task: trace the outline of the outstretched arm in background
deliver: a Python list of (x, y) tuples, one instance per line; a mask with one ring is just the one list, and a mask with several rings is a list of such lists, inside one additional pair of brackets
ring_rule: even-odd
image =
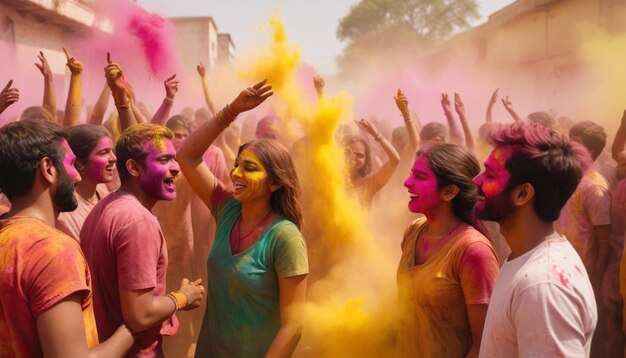
[(323, 78), (322, 77), (318, 75), (319, 76), (313, 76), (313, 82), (318, 98), (318, 99), (323, 97), (324, 92), (325, 82)]
[(0, 113), (4, 112), (9, 106), (15, 103), (19, 100), (19, 89), (11, 87), (13, 83), (13, 79), (8, 82), (0, 93)]
[(57, 116), (56, 97), (51, 70), (47, 60), (44, 55), (42, 51), (40, 51), (38, 57), (41, 63), (35, 63), (35, 66), (39, 69), (42, 74), (44, 78), (44, 89), (43, 102), (42, 107), (46, 109), (50, 114), (55, 121), (58, 121)]
[(625, 110), (621, 119), (621, 123), (617, 130), (612, 146), (612, 156), (614, 160), (619, 161), (618, 158), (620, 153), (625, 150), (626, 138), (626, 110)]
[(371, 174), (374, 181), (374, 190), (373, 194), (380, 190), (390, 179), (400, 160), (400, 157), (398, 153), (389, 141), (382, 136), (374, 125), (365, 119), (361, 119), (360, 121), (355, 121), (358, 127), (373, 137), (381, 146), (389, 158), (380, 168), (377, 172)]
[(66, 56), (67, 62), (66, 64), (71, 73), (70, 81), (65, 110), (65, 115), (63, 121), (63, 125), (66, 127), (72, 127), (78, 125), (80, 120), (81, 98), (81, 82), (82, 64), (72, 56), (70, 54), (68, 50), (64, 46), (63, 50)]
[(452, 111), (450, 101), (446, 93), (441, 93), (441, 102), (442, 108), (448, 124), (450, 138), (450, 142), (454, 144), (461, 145), (462, 143), (462, 139), (461, 134), (456, 124)]
[(408, 100), (407, 98), (400, 89), (398, 89), (396, 97), (394, 97), (395, 102), (397, 107), (401, 113), (404, 120), (404, 123), (407, 130), (409, 141), (408, 146), (409, 144), (408, 152), (415, 153), (420, 144), (419, 139), (416, 128), (410, 116), (408, 105)]
[(127, 94), (128, 91), (126, 78), (122, 69), (119, 64), (111, 62), (109, 53), (107, 53), (107, 60), (108, 64), (105, 68), (105, 76), (118, 112), (121, 130), (123, 132), (124, 130), (132, 125), (137, 124), (135, 117), (131, 108), (131, 102)]
[(107, 83), (105, 82), (104, 86), (98, 99), (92, 110), (90, 115), (87, 121), (87, 124), (102, 125), (104, 117), (109, 102), (109, 98), (111, 95), (111, 91)]
[(216, 179), (204, 162), (202, 156), (207, 149), (215, 140), (220, 133), (234, 121), (237, 115), (243, 112), (253, 109), (259, 105), (272, 95), (271, 86), (266, 85), (265, 80), (251, 87), (247, 88), (239, 94), (237, 98), (224, 108), (214, 115), (214, 117), (195, 130), (183, 143), (177, 151), (177, 160), (185, 177), (189, 182), (193, 190), (208, 207), (216, 184)]
[(151, 120), (151, 123), (162, 125), (164, 125), (169, 117), (171, 109), (173, 105), (175, 96), (178, 90), (179, 82), (176, 78), (175, 74), (164, 81), (166, 95), (161, 105)]
[(493, 118), (492, 113), (493, 107), (497, 101), (498, 95), (498, 89), (496, 89), (492, 94), (490, 98), (490, 100), (487, 106), (486, 113), (485, 122), (489, 123), (493, 122)]
[(201, 62), (197, 67), (197, 71), (201, 79), (205, 100), (207, 104), (208, 108), (211, 112), (211, 113), (215, 115), (217, 113), (215, 104), (210, 94), (209, 87), (206, 77), (206, 72), (205, 68)]
[(457, 92), (454, 94), (455, 110), (456, 111), (462, 126), (465, 137), (466, 146), (472, 153), (474, 150), (474, 137), (470, 127), (466, 118), (464, 105), (460, 96)]
[(517, 114), (513, 108), (512, 102), (510, 100), (508, 96), (506, 96), (502, 101), (503, 105), (507, 111), (515, 121), (520, 121), (521, 119), (521, 117)]

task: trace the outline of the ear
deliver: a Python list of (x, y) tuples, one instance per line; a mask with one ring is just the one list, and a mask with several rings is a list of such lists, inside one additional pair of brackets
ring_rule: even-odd
[(53, 163), (51, 159), (49, 157), (45, 157), (40, 161), (39, 165), (39, 169), (41, 174), (45, 181), (46, 181), (50, 184), (56, 182), (57, 172), (56, 168)]
[(269, 188), (272, 193), (278, 190), (281, 186), (282, 185), (276, 185), (278, 184), (271, 183), (269, 187)]
[(134, 177), (138, 177), (140, 174), (142, 169), (143, 169), (139, 163), (133, 159), (128, 159), (125, 164), (127, 170), (130, 174), (130, 175)]
[(451, 184), (446, 186), (440, 191), (440, 194), (442, 198), (445, 202), (449, 202), (453, 200), (459, 192), (459, 187), (453, 184)]
[(75, 169), (81, 174), (82, 174), (85, 169), (85, 163), (84, 163), (81, 161), (76, 160), (74, 164)]
[(514, 205), (519, 206), (523, 206), (530, 202), (534, 200), (535, 191), (533, 186), (529, 183), (524, 183), (515, 187), (511, 192), (511, 200)]

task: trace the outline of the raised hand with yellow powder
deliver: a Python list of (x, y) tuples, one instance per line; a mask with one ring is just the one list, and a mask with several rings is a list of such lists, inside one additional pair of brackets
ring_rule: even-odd
[(72, 127), (78, 125), (80, 118), (81, 96), (82, 96), (81, 89), (81, 75), (83, 67), (81, 63), (69, 53), (68, 49), (63, 46), (63, 50), (66, 56), (67, 62), (67, 66), (71, 73), (67, 101), (66, 100), (65, 115), (63, 121), (63, 125), (66, 127)]

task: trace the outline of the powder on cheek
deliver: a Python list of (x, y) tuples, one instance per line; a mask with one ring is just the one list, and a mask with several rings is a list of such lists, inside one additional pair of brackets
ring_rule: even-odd
[(74, 183), (79, 180), (80, 176), (78, 172), (74, 166), (75, 158), (76, 158), (70, 147), (65, 139), (61, 139), (61, 143), (64, 149), (65, 155), (64, 154), (63, 164), (66, 171)]

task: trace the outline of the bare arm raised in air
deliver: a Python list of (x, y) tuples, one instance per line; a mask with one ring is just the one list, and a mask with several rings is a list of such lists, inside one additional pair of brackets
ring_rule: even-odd
[(325, 83), (324, 79), (320, 76), (313, 76), (313, 82), (318, 98), (320, 98), (323, 96), (324, 92)]
[(161, 105), (157, 111), (152, 118), (151, 123), (162, 125), (164, 125), (169, 117), (171, 109), (173, 105), (175, 96), (178, 90), (179, 82), (176, 78), (175, 74), (164, 81), (164, 84), (166, 95)]
[(407, 98), (399, 88), (398, 88), (396, 97), (394, 97), (395, 102), (397, 107), (401, 113), (404, 120), (405, 127), (406, 127), (409, 139), (409, 150), (411, 153), (415, 153), (420, 144), (419, 139), (416, 128), (410, 116), (408, 105), (408, 100)]
[(515, 121), (519, 121), (522, 119), (521, 118), (516, 112), (513, 108), (512, 102), (510, 100), (508, 96), (506, 96), (502, 101), (503, 105), (507, 111)]
[(206, 72), (205, 68), (201, 62), (197, 67), (197, 71), (201, 79), (205, 100), (207, 104), (208, 108), (212, 113), (212, 114), (216, 114), (216, 107), (214, 102), (210, 93), (209, 86), (206, 77)]
[(66, 64), (69, 69), (71, 74), (67, 100), (66, 101), (65, 113), (63, 121), (63, 125), (66, 127), (72, 127), (78, 125), (80, 120), (81, 98), (81, 82), (82, 64), (71, 55), (68, 50), (64, 46), (63, 50), (66, 56), (67, 62)]
[(103, 121), (109, 101), (109, 97), (111, 96), (111, 91), (107, 83), (105, 82), (104, 86), (97, 101), (92, 110), (87, 120), (87, 124), (102, 125)]
[(493, 114), (492, 116), (493, 107), (497, 101), (498, 95), (498, 89), (496, 89), (492, 94), (490, 98), (490, 100), (487, 106), (486, 113), (485, 122), (489, 123), (493, 122)]
[(40, 51), (38, 57), (40, 63), (35, 63), (35, 66), (39, 69), (42, 74), (44, 78), (44, 89), (43, 102), (42, 107), (46, 109), (50, 114), (55, 121), (58, 121), (57, 116), (56, 97), (52, 75), (52, 73), (49, 64), (42, 51)]
[(235, 119), (238, 114), (253, 109), (259, 105), (272, 95), (271, 88), (265, 80), (242, 91), (231, 103), (221, 110), (211, 119), (195, 130), (183, 143), (177, 151), (177, 160), (185, 177), (189, 182), (193, 190), (208, 207), (216, 184), (216, 179), (202, 159), (202, 155), (215, 140), (220, 133)]
[(625, 150), (626, 140), (626, 110), (625, 110), (621, 119), (620, 125), (617, 130), (612, 146), (612, 155), (613, 159), (619, 162), (618, 158), (620, 153)]
[(110, 59), (110, 54), (107, 54), (107, 60), (108, 64), (105, 68), (105, 76), (118, 112), (121, 130), (121, 132), (132, 125), (137, 124), (137, 121), (131, 109), (131, 103), (130, 99), (127, 95), (128, 91), (126, 78), (122, 69), (117, 63), (112, 63)]
[(372, 123), (362, 118), (360, 121), (355, 121), (358, 127), (373, 137), (382, 147), (389, 159), (375, 173), (371, 174), (374, 181), (374, 190), (373, 194), (380, 190), (390, 179), (400, 160), (400, 156), (390, 142), (381, 135)]
[(460, 132), (458, 128), (452, 112), (451, 105), (450, 101), (446, 93), (441, 93), (441, 103), (444, 114), (446, 118), (449, 130), (450, 136), (450, 142), (454, 144), (461, 145), (462, 143), (462, 137)]
[(454, 97), (455, 111), (456, 111), (460, 121), (465, 136), (465, 140), (466, 146), (472, 153), (475, 147), (474, 137), (466, 117), (464, 104), (459, 94), (455, 92)]

